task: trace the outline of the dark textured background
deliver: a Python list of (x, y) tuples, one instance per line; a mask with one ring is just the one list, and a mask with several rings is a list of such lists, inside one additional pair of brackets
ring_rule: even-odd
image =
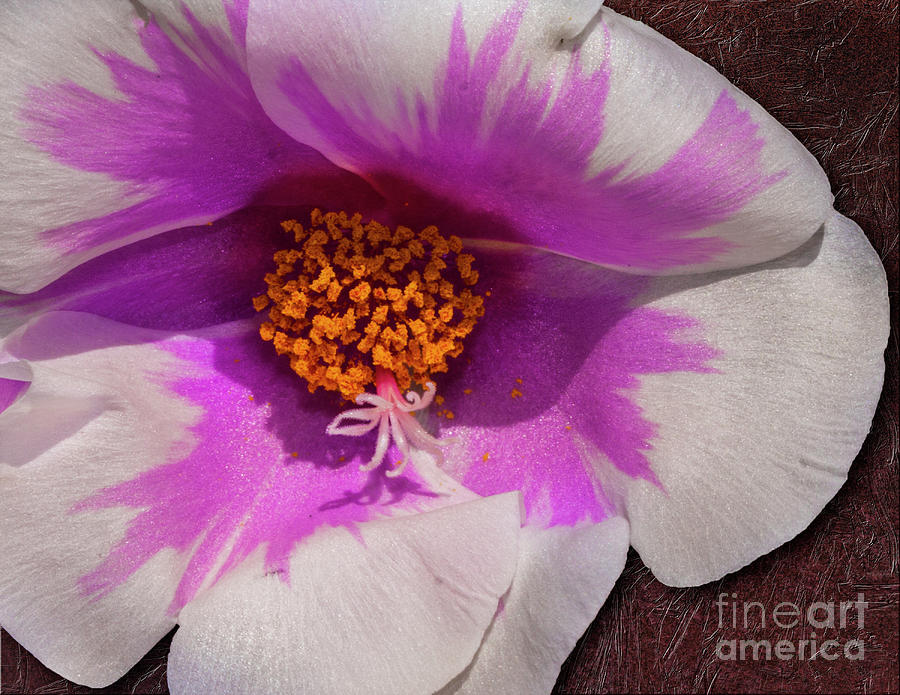
[[(604, 608), (563, 668), (554, 694), (640, 692), (878, 693), (898, 691), (898, 387), (897, 383), (898, 193), (898, 13), (896, 0), (607, 0), (608, 7), (645, 22), (717, 68), (788, 127), (822, 163), (833, 185), (837, 209), (863, 226), (888, 269), (895, 329), (888, 348), (886, 386), (871, 434), (851, 471), (847, 484), (807, 530), (791, 542), (724, 580), (700, 588), (672, 589), (657, 582), (634, 553)], [(818, 631), (818, 639), (865, 640), (865, 660), (722, 662), (714, 653), (718, 639), (797, 640), (811, 637), (809, 626), (786, 630), (752, 621), (749, 630), (719, 629), (715, 598), (722, 593), (737, 593), (737, 601), (758, 601), (770, 609), (783, 600), (805, 607), (816, 601), (849, 601), (862, 591), (869, 604), (863, 630), (852, 619), (845, 630)], [(60, 680), (3, 632), (2, 639), (3, 693), (166, 693), (165, 665), (169, 638), (164, 639), (130, 673), (112, 687), (96, 691)]]

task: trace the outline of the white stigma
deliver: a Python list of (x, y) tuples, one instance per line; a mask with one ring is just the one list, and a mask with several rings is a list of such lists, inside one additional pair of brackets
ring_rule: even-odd
[[(360, 466), (360, 471), (370, 471), (379, 466), (387, 452), (392, 438), (402, 455), (402, 459), (394, 468), (385, 472), (388, 477), (400, 476), (411, 457), (412, 449), (424, 450), (436, 457), (438, 464), (442, 462), (441, 442), (427, 433), (411, 413), (427, 408), (434, 399), (436, 388), (434, 382), (427, 383), (424, 395), (409, 391), (402, 397), (394, 379), (378, 379), (377, 393), (362, 393), (355, 400), (356, 404), (364, 407), (348, 410), (340, 414), (327, 426), (326, 431), (328, 435), (362, 436), (378, 427), (375, 451), (369, 462)], [(359, 421), (346, 424), (340, 424), (345, 420)]]

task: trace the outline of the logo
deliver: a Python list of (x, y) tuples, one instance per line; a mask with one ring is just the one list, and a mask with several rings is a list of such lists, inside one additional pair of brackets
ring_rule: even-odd
[[(827, 638), (828, 631), (862, 630), (865, 625), (865, 610), (868, 606), (863, 593), (858, 593), (856, 601), (826, 602), (815, 602), (803, 607), (791, 602), (780, 602), (769, 610), (763, 603), (756, 601), (737, 601), (737, 593), (721, 593), (715, 603), (718, 611), (718, 628), (726, 636), (719, 639), (716, 646), (716, 656), (723, 661), (811, 660), (822, 659), (832, 661), (840, 658), (863, 661), (865, 653), (864, 640)], [(784, 638), (775, 640), (761, 639), (727, 638), (728, 633), (739, 630), (743, 633), (756, 628), (767, 630), (777, 628), (785, 631)], [(799, 627), (810, 634), (802, 639), (793, 639), (793, 630)]]

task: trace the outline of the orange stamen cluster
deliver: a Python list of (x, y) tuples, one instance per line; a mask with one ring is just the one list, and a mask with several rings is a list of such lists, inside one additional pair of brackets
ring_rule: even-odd
[(433, 373), (448, 371), (447, 358), (461, 354), (464, 340), (484, 312), (483, 299), (466, 287), (478, 282), (478, 272), (472, 268), (473, 256), (463, 253), (459, 237), (444, 238), (433, 225), (417, 233), (400, 225), (393, 231), (373, 221), (363, 224), (360, 214), (326, 213), (314, 209), (308, 230), (295, 220), (282, 222), (283, 229), (294, 238), (295, 247), (275, 252), (275, 271), (266, 275), (267, 293), (252, 300), (257, 312), (269, 307), (268, 320), (260, 326), (260, 337), (273, 343), (278, 354), (289, 355), (292, 369), (307, 381), (310, 392), (321, 386), (352, 400), (375, 381), (375, 369), (379, 367), (392, 372), (401, 390), (408, 390), (413, 381), (424, 385)]

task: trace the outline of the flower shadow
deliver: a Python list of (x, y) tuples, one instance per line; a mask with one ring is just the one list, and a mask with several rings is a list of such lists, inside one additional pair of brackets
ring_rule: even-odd
[(217, 342), (214, 356), (214, 369), (232, 383), (238, 384), (251, 394), (253, 408), (262, 410), (265, 430), (278, 441), (284, 458), (277, 464), (287, 469), (310, 466), (323, 472), (339, 473), (332, 477), (333, 484), (345, 486), (340, 493), (333, 486), (326, 500), (317, 506), (320, 511), (330, 511), (346, 505), (369, 506), (394, 506), (410, 502), (409, 498), (425, 498), (434, 496), (421, 482), (408, 475), (392, 478), (386, 476), (392, 461), (390, 454), (380, 467), (363, 475), (357, 468), (368, 461), (372, 454), (374, 444), (370, 437), (347, 437), (328, 435), (325, 430), (329, 422), (348, 404), (338, 395), (320, 390), (310, 394), (305, 382), (291, 370), (287, 359), (277, 355), (270, 344), (263, 341), (252, 331), (232, 341)]

